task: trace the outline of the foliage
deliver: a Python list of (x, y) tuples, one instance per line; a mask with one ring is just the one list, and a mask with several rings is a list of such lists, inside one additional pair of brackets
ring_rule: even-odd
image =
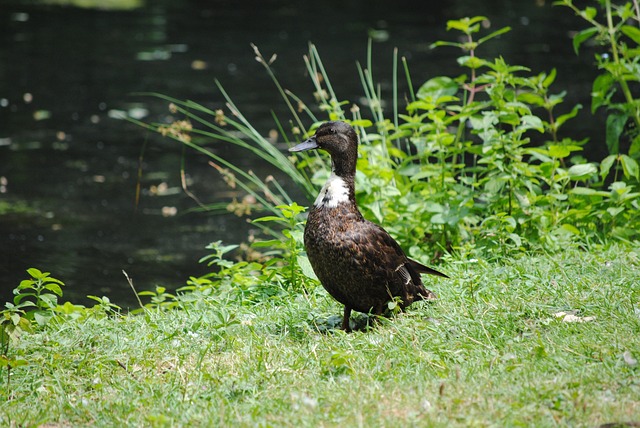
[[(396, 171), (383, 186), (395, 185), (397, 198), (391, 198), (387, 208), (396, 213), (386, 224), (406, 226), (411, 220), (422, 226), (421, 234), (448, 250), (474, 244), (481, 255), (501, 256), (520, 250), (558, 251), (570, 244), (606, 243), (611, 237), (627, 241), (637, 238), (639, 199), (634, 184), (616, 181), (605, 188), (613, 159), (607, 158), (600, 168), (577, 154), (586, 142), (560, 136), (561, 126), (579, 113), (579, 104), (563, 114), (556, 115), (566, 94), (550, 91), (557, 72), (527, 75), (527, 68), (508, 65), (503, 58), (489, 60), (478, 57), (477, 48), (490, 39), (507, 31), (502, 29), (475, 40), (484, 16), (448, 22), (448, 29), (463, 32), (463, 42), (436, 42), (433, 46), (453, 46), (463, 50), (464, 54), (457, 61), (468, 73), (454, 79), (444, 76), (434, 77), (421, 86), (407, 107), (408, 115), (400, 115), (404, 122), (392, 129), (389, 139), (408, 138), (415, 148), (411, 154), (397, 150), (398, 162), (392, 166)], [(419, 236), (413, 239), (413, 252), (419, 252)], [(635, 165), (635, 161), (625, 155), (619, 162)], [(397, 209), (404, 206), (414, 208), (407, 213)], [(411, 236), (407, 234), (402, 241), (411, 243)], [(630, 174), (625, 177), (634, 181), (635, 175)]]
[[(361, 74), (378, 132), (368, 132), (361, 126), (362, 156), (358, 164), (358, 200), (365, 213), (381, 222), (416, 257), (426, 257), (425, 244), (447, 251), (474, 251), (484, 257), (499, 257), (524, 250), (558, 251), (573, 243), (584, 245), (608, 242), (611, 237), (628, 241), (637, 238), (639, 199), (634, 183), (635, 174), (625, 174), (626, 182), (620, 181), (611, 156), (599, 166), (578, 155), (585, 142), (561, 136), (562, 126), (578, 114), (579, 105), (557, 115), (566, 93), (554, 93), (551, 88), (556, 76), (555, 70), (530, 76), (526, 67), (511, 66), (502, 58), (490, 60), (479, 57), (477, 50), (482, 44), (509, 31), (506, 27), (476, 39), (486, 17), (475, 17), (448, 22), (448, 29), (462, 32), (462, 42), (435, 42), (434, 47), (455, 47), (464, 51), (458, 62), (468, 73), (455, 78), (444, 76), (433, 77), (408, 96), (412, 101), (407, 106), (407, 114), (400, 114), (392, 121), (385, 118), (366, 69)], [(627, 155), (616, 159), (624, 168), (633, 172), (635, 161)], [(362, 126), (359, 109), (352, 108), (353, 117)], [(342, 118), (343, 114), (332, 111), (329, 118)], [(310, 167), (306, 159), (300, 167)], [(330, 106), (343, 105), (332, 100)]]
[[(392, 112), (387, 112), (379, 84), (373, 81), (371, 43), (367, 55), (367, 65), (356, 65), (366, 98), (367, 120), (361, 107), (338, 98), (316, 48), (312, 45), (304, 59), (314, 87), (313, 104), (283, 88), (272, 69), (274, 57), (267, 61), (254, 45), (256, 57), (271, 77), (291, 114), (287, 130), (274, 115), (280, 137), (288, 144), (306, 136), (303, 114), (313, 123), (310, 132), (319, 124), (318, 113), (332, 120), (347, 120), (359, 131), (361, 142), (356, 195), (364, 215), (384, 225), (413, 258), (437, 258), (450, 251), (492, 258), (528, 251), (561, 251), (568, 245), (607, 245), (613, 239), (628, 242), (638, 238), (640, 199), (637, 188), (639, 174), (634, 149), (627, 154), (615, 153), (600, 162), (587, 161), (581, 153), (586, 140), (576, 140), (563, 134), (563, 125), (578, 115), (582, 106), (563, 107), (566, 92), (552, 90), (557, 71), (532, 73), (525, 67), (509, 64), (505, 58), (483, 58), (479, 52), (484, 44), (510, 31), (507, 27), (482, 35), (487, 19), (482, 16), (449, 21), (446, 28), (461, 34), (461, 41), (438, 41), (433, 48), (458, 48), (463, 54), (456, 60), (465, 72), (458, 77), (434, 76), (415, 89), (406, 59), (402, 60), (409, 100), (403, 113), (399, 107), (398, 58), (394, 53)], [(189, 126), (154, 124), (143, 124), (208, 155), (225, 169), (225, 179), (243, 188), (271, 213), (266, 219), (289, 222), (280, 207), (293, 204), (290, 195), (275, 182), (272, 191), (267, 180), (260, 180), (204, 148), (217, 141), (229, 142), (252, 152), (283, 171), (311, 200), (329, 173), (326, 156), (305, 152), (288, 159), (269, 141), (259, 135), (218, 83), (233, 118), (190, 101), (182, 102), (162, 96), (172, 102), (172, 110), (185, 116)], [(608, 28), (619, 55), (600, 64), (611, 82), (617, 81), (623, 92), (637, 61), (625, 41), (636, 33), (622, 22), (630, 17), (628, 8), (615, 8), (622, 23)], [(613, 82), (603, 94), (594, 96), (594, 108), (608, 107), (618, 124), (634, 118), (636, 101), (627, 98), (622, 104), (612, 100)], [(282, 250), (281, 239), (292, 241), (273, 228), (265, 228), (266, 232), (276, 232), (274, 240), (266, 241)], [(594, 33), (579, 33), (576, 47)], [(288, 226), (300, 236), (300, 222)], [(593, 18), (591, 8), (585, 16)], [(290, 260), (300, 258), (293, 253)]]
[(100, 298), (93, 296), (87, 296), (98, 302), (92, 309), (66, 302), (60, 306), (58, 299), (63, 296), (62, 288), (65, 284), (60, 280), (52, 277), (49, 272), (43, 272), (36, 268), (28, 268), (27, 272), (30, 278), (24, 280), (12, 291), (15, 295), (13, 302), (5, 302), (5, 309), (0, 310), (0, 369), (7, 368), (7, 384), (9, 384), (10, 375), (13, 368), (28, 364), (28, 360), (9, 356), (11, 345), (18, 343), (25, 334), (33, 333), (35, 329), (45, 327), (55, 320), (84, 318), (92, 316), (115, 314), (120, 308), (105, 297)]
[[(554, 4), (569, 7), (580, 17), (589, 23), (590, 27), (580, 31), (574, 36), (573, 43), (576, 55), (584, 44), (592, 41), (608, 51), (604, 53), (598, 53), (595, 57), (599, 68), (603, 72), (593, 81), (591, 112), (603, 108), (607, 109), (606, 134), (606, 143), (612, 158), (621, 163), (625, 176), (640, 179), (640, 171), (636, 162), (640, 157), (640, 96), (632, 91), (633, 85), (637, 88), (640, 82), (640, 9), (637, 2), (623, 2), (617, 6), (610, 0), (597, 1), (604, 16), (599, 16), (598, 8), (589, 5), (582, 9), (574, 4), (573, 0), (560, 0)], [(623, 136), (628, 144), (620, 145)], [(621, 97), (616, 94), (621, 91)]]
[[(172, 309), (181, 307), (181, 301), (197, 301), (203, 304), (219, 305), (220, 298), (242, 304), (253, 304), (267, 300), (276, 300), (300, 293), (306, 293), (315, 287), (311, 280), (314, 276), (308, 260), (303, 251), (303, 243), (301, 228), (302, 220), (300, 214), (304, 211), (304, 207), (294, 204), (275, 207), (282, 215), (264, 216), (253, 221), (273, 235), (278, 234), (284, 238), (264, 241), (254, 241), (251, 248), (260, 250), (267, 249), (266, 253), (256, 253), (261, 259), (250, 261), (244, 260), (234, 261), (224, 257), (238, 249), (240, 245), (223, 245), (221, 241), (213, 242), (206, 247), (211, 252), (199, 261), (213, 268), (211, 272), (201, 277), (191, 277), (187, 285), (178, 289), (176, 294), (168, 293), (165, 287), (157, 286), (155, 291), (142, 291), (137, 295), (151, 297), (150, 302), (144, 305), (144, 309)], [(136, 309), (135, 313), (144, 312)]]
[(27, 271), (31, 278), (21, 281), (19, 285), (14, 291), (15, 296), (13, 304), (9, 309), (13, 310), (16, 309), (20, 310), (29, 321), (35, 321), (38, 325), (43, 326), (47, 324), (54, 315), (54, 311), (58, 304), (58, 298), (62, 296), (62, 290), (63, 282), (51, 276), (49, 272), (43, 272), (35, 268), (30, 268)]
[[(281, 270), (278, 262), (284, 262), (287, 268), (284, 275), (290, 289), (297, 292), (306, 289), (305, 276), (313, 278), (314, 275), (306, 255), (303, 250), (303, 236), (302, 229), (303, 221), (299, 215), (306, 210), (295, 202), (289, 205), (280, 205), (275, 207), (281, 211), (282, 216), (267, 216), (255, 219), (253, 223), (269, 223), (282, 228), (283, 239), (276, 239), (256, 242), (252, 243), (252, 248), (267, 248), (271, 249), (264, 256), (278, 256), (265, 263), (265, 268), (273, 267), (275, 271)], [(272, 231), (271, 236), (276, 234)]]

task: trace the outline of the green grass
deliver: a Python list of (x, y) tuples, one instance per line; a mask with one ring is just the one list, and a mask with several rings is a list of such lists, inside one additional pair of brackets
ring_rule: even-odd
[[(560, 255), (528, 257), (493, 262), (448, 260), (441, 268), (454, 278), (430, 284), (440, 297), (436, 303), (416, 303), (405, 313), (381, 322), (368, 331), (346, 334), (335, 329), (325, 333), (315, 325), (340, 314), (341, 308), (319, 287), (306, 295), (287, 295), (251, 305), (211, 298), (181, 304), (181, 310), (150, 310), (142, 314), (115, 317), (91, 316), (52, 322), (30, 334), (24, 334), (9, 348), (10, 357), (26, 359), (29, 364), (14, 368), (7, 385), (6, 369), (0, 370), (0, 426), (201, 426), (596, 426), (606, 422), (640, 421), (640, 366), (632, 360), (640, 358), (640, 247), (619, 247), (607, 251), (588, 253), (571, 250)], [(573, 311), (586, 322), (565, 322), (555, 313)]]

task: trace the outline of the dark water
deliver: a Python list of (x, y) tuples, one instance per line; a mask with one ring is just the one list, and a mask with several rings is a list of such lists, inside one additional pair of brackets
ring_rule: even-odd
[[(180, 190), (180, 147), (127, 122), (113, 118), (118, 110), (145, 117), (146, 121), (161, 120), (168, 114), (165, 103), (133, 93), (150, 91), (198, 101), (216, 109), (223, 106), (221, 95), (215, 90), (214, 79), (218, 77), (243, 112), (266, 134), (272, 126), (270, 110), (282, 111), (280, 98), (248, 46), (253, 41), (267, 57), (277, 52), (275, 68), (282, 83), (308, 100), (313, 92), (302, 61), (309, 41), (316, 43), (339, 97), (354, 102), (362, 96), (355, 61), (365, 62), (368, 30), (385, 30), (386, 40), (374, 43), (374, 74), (381, 83), (390, 83), (392, 48), (409, 59), (415, 86), (434, 75), (462, 73), (453, 60), (460, 53), (452, 49), (428, 50), (431, 41), (453, 37), (445, 31), (446, 20), (482, 14), (490, 18), (493, 30), (509, 24), (513, 32), (487, 46), (480, 54), (489, 57), (501, 54), (511, 63), (529, 66), (536, 72), (559, 68), (557, 90), (566, 89), (576, 102), (589, 106), (588, 84), (595, 75), (589, 55), (577, 59), (572, 50), (569, 32), (584, 27), (568, 10), (551, 7), (549, 1), (349, 1), (301, 2), (293, 0), (265, 1), (181, 1), (155, 0), (129, 10), (104, 10), (0, 0), (0, 301), (7, 300), (29, 266), (48, 271), (67, 283), (65, 298), (84, 304), (86, 295), (105, 295), (126, 308), (135, 300), (121, 271), (126, 270), (140, 290), (162, 285), (171, 288), (182, 285), (190, 275), (201, 275), (207, 270), (196, 261), (206, 253), (204, 246), (215, 239), (237, 244), (245, 239), (251, 226), (235, 216), (188, 212), (197, 205)], [(205, 202), (230, 201), (232, 194), (206, 160), (189, 152), (185, 159), (194, 192)], [(276, 172), (228, 147), (218, 146), (215, 150), (263, 176)], [(135, 199), (140, 150), (146, 142), (141, 176), (142, 196), (137, 206)], [(590, 132), (577, 123), (572, 131), (577, 138)], [(163, 208), (177, 209), (176, 216), (163, 216)]]

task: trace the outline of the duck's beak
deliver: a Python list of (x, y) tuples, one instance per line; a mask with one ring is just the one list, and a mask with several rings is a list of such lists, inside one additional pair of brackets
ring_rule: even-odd
[(295, 146), (290, 148), (289, 149), (290, 152), (298, 152), (305, 151), (318, 148), (319, 147), (316, 140), (315, 136), (314, 136)]

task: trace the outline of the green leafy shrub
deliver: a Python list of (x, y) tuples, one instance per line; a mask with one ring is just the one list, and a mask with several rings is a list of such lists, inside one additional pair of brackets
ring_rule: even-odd
[[(577, 105), (560, 115), (555, 114), (561, 107), (565, 92), (553, 93), (551, 88), (556, 76), (555, 70), (531, 76), (525, 67), (508, 65), (503, 58), (491, 60), (481, 58), (477, 51), (479, 46), (494, 37), (507, 32), (505, 28), (475, 40), (484, 16), (448, 22), (448, 29), (463, 32), (463, 42), (436, 42), (433, 46), (454, 46), (464, 51), (458, 62), (468, 73), (454, 79), (444, 76), (432, 78), (420, 87), (412, 102), (407, 107), (408, 115), (401, 115), (402, 123), (393, 129), (392, 138), (408, 138), (414, 147), (415, 155), (409, 156), (398, 147), (399, 157), (393, 182), (398, 188), (397, 197), (389, 199), (388, 208), (397, 214), (387, 224), (406, 224), (412, 220), (422, 226), (423, 239), (431, 240), (447, 250), (472, 245), (484, 255), (504, 256), (515, 251), (537, 249), (556, 251), (571, 243), (607, 242), (610, 237), (627, 240), (638, 236), (629, 228), (619, 228), (620, 224), (637, 223), (638, 197), (632, 185), (615, 182), (608, 191), (602, 190), (609, 171), (606, 164), (600, 167), (578, 155), (585, 142), (561, 136), (561, 126), (577, 115), (581, 106)], [(420, 237), (414, 234), (414, 253), (419, 253)], [(412, 207), (405, 214), (397, 207)], [(402, 241), (411, 243), (411, 235), (407, 234)], [(396, 235), (402, 235), (404, 230), (396, 230)], [(634, 164), (629, 157), (622, 160)]]
[(594, 3), (599, 4), (601, 10), (593, 6), (578, 7), (572, 0), (561, 0), (553, 4), (571, 8), (577, 15), (589, 23), (589, 27), (577, 33), (573, 39), (573, 48), (578, 55), (581, 46), (588, 42), (592, 42), (607, 49), (605, 53), (597, 53), (595, 57), (598, 67), (603, 72), (593, 81), (591, 112), (595, 113), (599, 109), (605, 109), (607, 114), (606, 129), (606, 144), (611, 156), (619, 155), (618, 160), (622, 165), (625, 177), (633, 177), (640, 180), (640, 172), (635, 160), (640, 159), (640, 97), (632, 91), (634, 84), (636, 91), (640, 80), (640, 15), (640, 10), (637, 2), (624, 2), (618, 5), (612, 4), (612, 0), (602, 0)]
[(21, 358), (9, 356), (11, 344), (19, 341), (22, 335), (31, 333), (36, 329), (43, 329), (52, 322), (67, 317), (76, 318), (94, 316), (102, 316), (115, 313), (121, 309), (106, 297), (99, 298), (94, 296), (88, 297), (98, 302), (94, 307), (90, 308), (66, 302), (61, 305), (57, 302), (63, 295), (62, 288), (65, 284), (60, 280), (55, 278), (48, 272), (43, 272), (36, 268), (30, 268), (26, 270), (30, 278), (21, 281), (19, 285), (13, 290), (14, 297), (13, 302), (6, 302), (0, 313), (0, 369), (7, 368), (7, 386), (9, 383), (10, 373), (13, 368), (29, 364), (29, 361)]
[(290, 205), (280, 205), (275, 208), (282, 214), (277, 216), (267, 216), (255, 219), (254, 223), (259, 225), (270, 234), (282, 236), (282, 239), (276, 239), (252, 242), (252, 247), (256, 249), (267, 249), (266, 253), (260, 253), (261, 260), (253, 261), (232, 261), (224, 258), (224, 255), (238, 248), (238, 244), (224, 246), (219, 240), (206, 247), (213, 252), (199, 260), (215, 268), (213, 272), (199, 278), (191, 277), (187, 286), (177, 291), (202, 294), (208, 296), (224, 296), (230, 299), (248, 303), (274, 298), (292, 293), (307, 292), (314, 288), (309, 279), (315, 277), (303, 249), (302, 227), (303, 221), (300, 216), (304, 208), (294, 203)]
[[(637, 239), (640, 226), (635, 130), (624, 131), (631, 141), (629, 154), (613, 153), (600, 163), (587, 161), (581, 154), (586, 140), (576, 140), (564, 134), (564, 125), (579, 113), (581, 105), (564, 107), (565, 92), (552, 89), (557, 71), (533, 72), (525, 67), (509, 64), (505, 58), (482, 58), (481, 49), (484, 44), (509, 32), (509, 27), (483, 34), (488, 19), (482, 16), (449, 21), (446, 28), (462, 35), (454, 41), (435, 41), (433, 48), (457, 48), (463, 53), (456, 59), (464, 73), (458, 76), (435, 76), (420, 85), (414, 85), (407, 61), (394, 55), (391, 112), (372, 74), (372, 52), (370, 43), (365, 66), (356, 65), (366, 99), (362, 106), (337, 98), (317, 50), (312, 44), (304, 59), (315, 90), (311, 103), (285, 89), (274, 75), (272, 59), (267, 61), (254, 45), (256, 56), (274, 82), (292, 117), (285, 122), (274, 116), (280, 139), (290, 145), (303, 139), (324, 119), (348, 121), (358, 130), (361, 139), (356, 188), (358, 201), (365, 216), (383, 224), (404, 246), (409, 255), (425, 260), (450, 252), (493, 258), (533, 251), (560, 251), (568, 245), (590, 246)], [(255, 198), (268, 215), (254, 225), (266, 220), (286, 226), (262, 228), (275, 238), (253, 245), (274, 247), (266, 256), (277, 256), (275, 262), (289, 265), (288, 277), (279, 277), (280, 284), (297, 289), (297, 282), (295, 265), (305, 261), (301, 246), (302, 221), (293, 221), (282, 207), (294, 207), (292, 199), (282, 185), (241, 170), (208, 149), (207, 144), (232, 143), (260, 157), (283, 171), (312, 200), (329, 173), (327, 156), (315, 153), (304, 153), (288, 158), (254, 129), (218, 82), (230, 114), (211, 110), (190, 101), (183, 102), (159, 95), (171, 102), (172, 111), (184, 115), (184, 119), (173, 124), (141, 124), (207, 155), (226, 170), (225, 175)], [(637, 79), (620, 70), (634, 71), (638, 56), (633, 56), (636, 33), (623, 21), (631, 18), (629, 6), (614, 9), (621, 23), (597, 27), (599, 31), (615, 32), (609, 39), (619, 54), (612, 59), (602, 58), (600, 65), (610, 84), (598, 87), (591, 110), (610, 107), (611, 122), (633, 122), (637, 105), (628, 83)], [(234, 268), (244, 272), (257, 268), (246, 262), (226, 267), (217, 254), (211, 261), (219, 268), (214, 281), (219, 286), (235, 276)], [(401, 61), (408, 89), (404, 109), (399, 105), (398, 78)], [(590, 31), (577, 34), (576, 49), (596, 32)], [(616, 148), (612, 141), (624, 134), (616, 128), (607, 137), (610, 149)], [(625, 100), (613, 102), (614, 82), (621, 88)], [(592, 21), (595, 16), (590, 8), (579, 12)], [(603, 2), (609, 18), (614, 15), (608, 2)], [(250, 289), (237, 280), (239, 290)], [(304, 122), (312, 124), (307, 132)]]

